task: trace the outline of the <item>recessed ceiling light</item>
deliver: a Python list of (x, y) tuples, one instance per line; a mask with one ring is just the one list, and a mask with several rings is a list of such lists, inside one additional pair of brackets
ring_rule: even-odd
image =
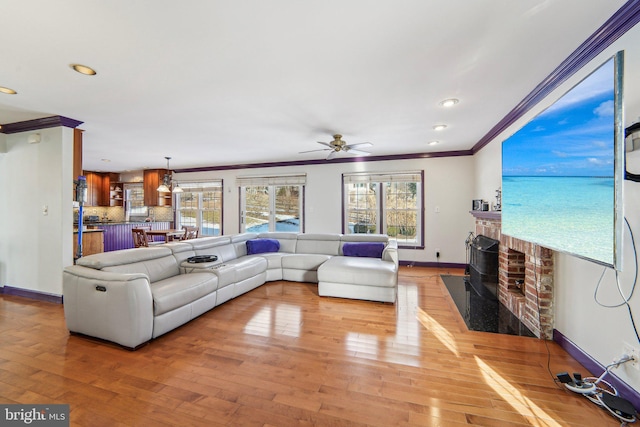
[(459, 103), (459, 100), (454, 98), (449, 98), (451, 99), (446, 99), (440, 102), (440, 105), (443, 107), (451, 107)]
[(90, 67), (84, 65), (78, 64), (70, 64), (70, 67), (77, 72), (86, 75), (95, 75), (97, 74), (95, 70)]
[(104, 159), (101, 159), (101, 161), (106, 162), (111, 162), (111, 160), (106, 158), (102, 158)]
[(7, 94), (12, 94), (10, 95), (17, 94), (17, 92), (15, 90), (5, 87), (0, 86), (0, 92)]
[(433, 141), (428, 142), (428, 146), (429, 145), (433, 146), (439, 144), (439, 141), (435, 140)]
[(433, 129), (437, 131), (440, 131), (445, 129), (446, 127), (447, 129), (447, 125), (442, 124), (438, 124), (438, 125), (433, 126)]

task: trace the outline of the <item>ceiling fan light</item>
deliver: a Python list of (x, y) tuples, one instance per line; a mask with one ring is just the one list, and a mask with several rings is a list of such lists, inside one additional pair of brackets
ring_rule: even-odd
[(90, 67), (80, 64), (70, 64), (70, 67), (75, 71), (81, 74), (88, 75), (96, 75), (97, 73), (95, 70)]
[(13, 89), (1, 86), (0, 87), (0, 92), (3, 93), (13, 95), (18, 93), (14, 90)]

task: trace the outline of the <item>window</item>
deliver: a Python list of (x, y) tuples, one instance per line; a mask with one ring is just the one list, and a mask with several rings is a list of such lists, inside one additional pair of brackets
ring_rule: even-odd
[(286, 231), (291, 232), (304, 232), (303, 213), (303, 203), (304, 185), (306, 181), (306, 175), (287, 175), (285, 176), (253, 177), (238, 177), (237, 182), (240, 187), (241, 213), (240, 223), (242, 232)]
[(222, 199), (223, 191), (222, 181), (211, 181), (209, 182), (180, 182), (179, 184), (183, 191), (182, 193), (174, 193), (176, 197), (176, 216), (177, 228), (184, 226), (197, 226), (200, 230), (200, 235), (205, 236), (220, 235), (222, 230)]
[(381, 233), (397, 239), (399, 245), (406, 248), (423, 246), (422, 220), (423, 204), (422, 196), (423, 178), (423, 172), (388, 173), (359, 173), (343, 175), (344, 219), (343, 233)]
[(142, 183), (137, 184), (128, 183), (123, 185), (126, 194), (125, 198), (127, 201), (127, 205), (126, 207), (130, 216), (144, 217), (148, 216), (148, 207), (144, 205), (144, 191)]

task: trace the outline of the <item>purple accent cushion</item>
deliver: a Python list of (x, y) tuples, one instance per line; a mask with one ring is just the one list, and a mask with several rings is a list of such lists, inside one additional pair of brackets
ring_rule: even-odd
[(366, 257), (381, 258), (385, 245), (383, 242), (345, 242), (343, 245), (343, 252), (344, 256), (362, 257)]
[(278, 252), (280, 248), (280, 244), (278, 240), (274, 239), (259, 238), (257, 239), (246, 240), (247, 255), (264, 253), (273, 252)]

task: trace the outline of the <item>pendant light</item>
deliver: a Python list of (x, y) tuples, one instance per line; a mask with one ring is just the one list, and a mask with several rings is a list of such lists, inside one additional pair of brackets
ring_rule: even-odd
[(169, 166), (169, 161), (172, 157), (164, 157), (167, 161), (167, 171), (164, 176), (162, 184), (157, 188), (158, 193), (159, 192), (165, 192), (163, 193), (171, 192), (171, 178)]

